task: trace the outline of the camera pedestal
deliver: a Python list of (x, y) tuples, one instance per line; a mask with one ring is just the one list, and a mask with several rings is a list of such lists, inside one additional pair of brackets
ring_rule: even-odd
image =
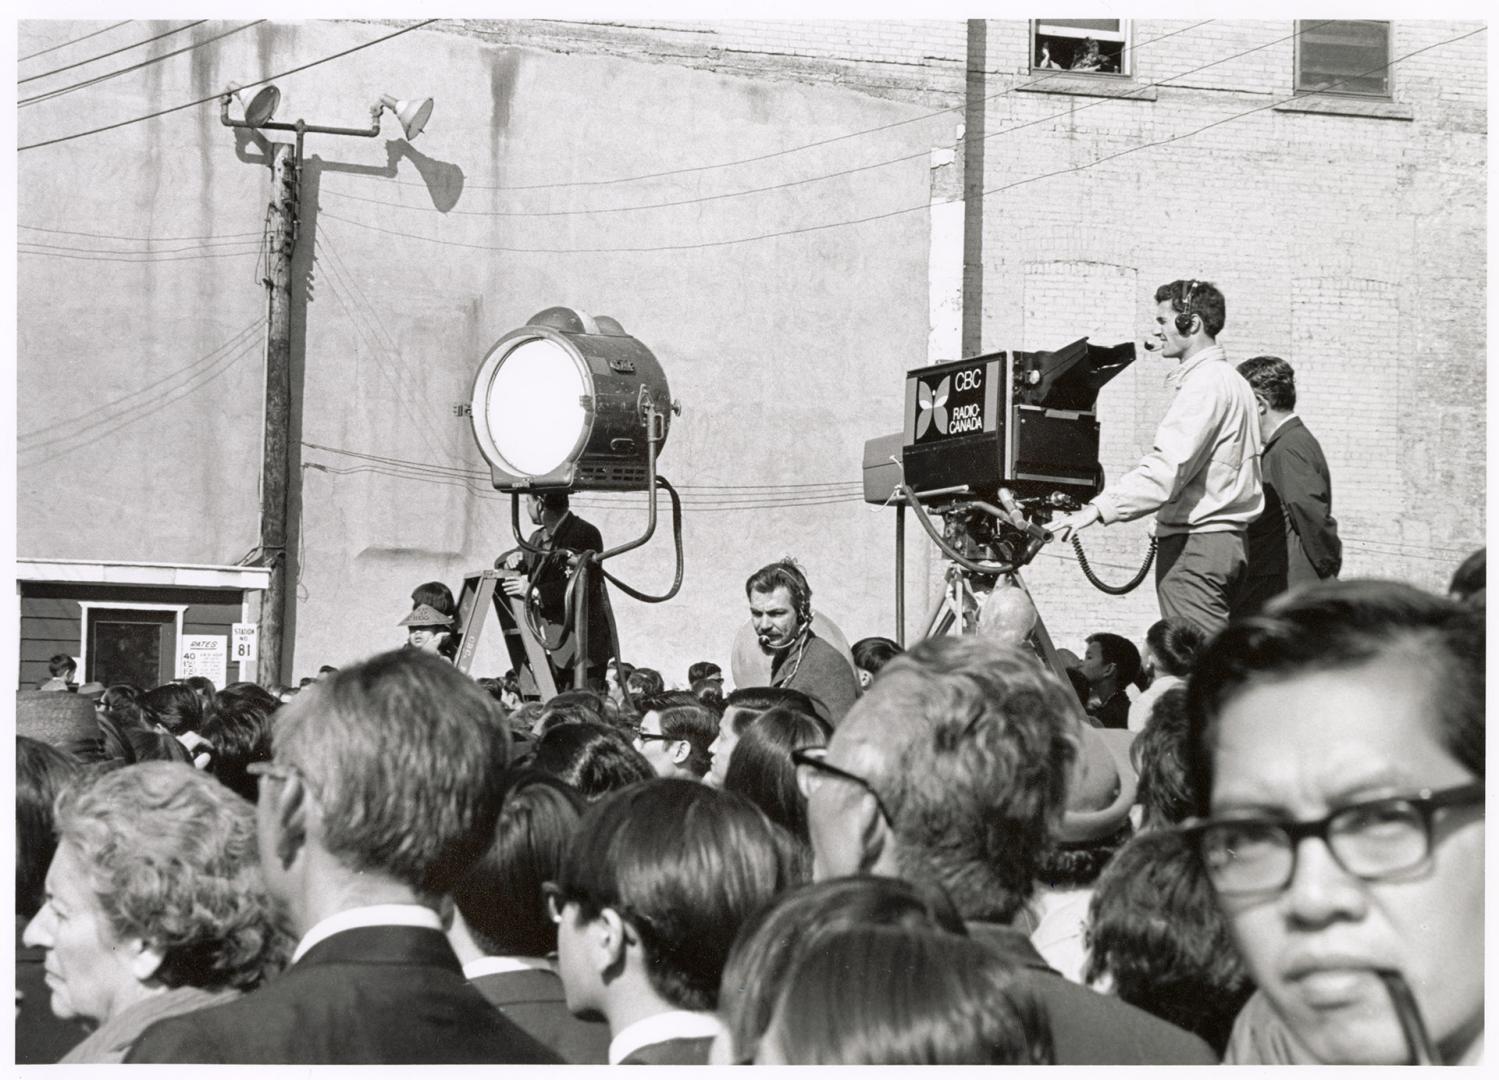
[[(993, 583), (983, 590), (984, 579), (992, 577), (967, 570), (954, 563), (949, 566), (944, 594), (931, 611), (922, 634), (923, 639), (953, 633), (965, 634), (978, 632), (978, 621), (984, 595), (996, 588), (1011, 585), (1021, 590), (1035, 608), (1035, 601), (1018, 569), (992, 575)], [(1068, 686), (1068, 676), (1037, 606), (1035, 623), (1025, 640), (1032, 646), (1049, 669)]]

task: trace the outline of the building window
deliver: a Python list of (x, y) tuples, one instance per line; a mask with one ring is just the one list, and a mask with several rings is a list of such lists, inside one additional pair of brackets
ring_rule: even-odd
[(1369, 20), (1334, 20), (1330, 21), (1298, 21), (1297, 27), (1296, 69), (1295, 92), (1300, 93), (1321, 93), (1390, 98), (1390, 22)]
[(1128, 23), (1124, 20), (1094, 19), (1039, 19), (1032, 22), (1032, 71), (1063, 70), (1074, 72), (1113, 75), (1129, 75)]
[(174, 678), (179, 610), (147, 607), (112, 608), (88, 606), (85, 610), (86, 679), (111, 685), (115, 683), (130, 683), (148, 690)]

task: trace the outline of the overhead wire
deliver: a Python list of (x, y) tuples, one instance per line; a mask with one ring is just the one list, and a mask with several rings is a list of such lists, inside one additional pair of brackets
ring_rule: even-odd
[(77, 68), (162, 39), (203, 24), (209, 20), (203, 19), (195, 21), (143, 40), (83, 60), (34, 75), (18, 79), (17, 84), (21, 85)]
[(212, 234), (193, 236), (134, 236), (115, 234), (108, 234), (40, 226), (24, 223), (18, 223), (18, 228), (46, 233), (104, 239), (151, 243), (156, 242), (175, 242), (197, 240), (214, 240), (262, 236), (260, 231), (249, 231), (242, 233)]
[[(67, 142), (146, 121), (218, 100), (221, 94), (215, 94), (210, 96), (156, 111), (148, 114), (74, 133), (19, 146), (17, 152), (41, 148)], [(437, 19), (428, 19), (367, 42), (360, 44), (308, 63), (296, 66), (266, 77), (243, 84), (242, 89), (266, 84), (372, 47), (432, 24)]]
[[(848, 140), (962, 112), (968, 108), (968, 102), (931, 112), (778, 150), (739, 159), (623, 177), (581, 181), (565, 181), (528, 185), (500, 185), (468, 180), (464, 187), (483, 190), (506, 191), (525, 191), (607, 186), (680, 176), (759, 163)], [(1067, 74), (1063, 70), (1005, 88), (980, 100), (985, 103), (991, 103), (1019, 90), (1030, 89)], [(1209, 19), (1133, 44), (1130, 49), (1131, 54), (1145, 47), (1199, 28), (1215, 21)], [(398, 179), (394, 183), (410, 186), (424, 186), (422, 181), (402, 181)], [(923, 150), (918, 156), (926, 156), (930, 152)]]
[(31, 53), (18, 58), (18, 63), (74, 45), (130, 24), (133, 20), (125, 20), (81, 36)]
[(17, 100), (17, 108), (25, 107), (55, 98), (108, 81), (123, 75), (157, 64), (184, 53), (190, 52), (267, 21), (262, 19), (253, 21), (198, 41), (190, 45), (135, 64), (68, 85)]
[[(712, 249), (812, 233), (874, 222), (930, 210), (930, 202), (854, 218), (795, 227), (734, 238), (662, 245), (635, 245), (559, 248), (483, 244), (450, 240), (373, 225), (323, 210), (321, 216), (372, 232), (450, 247), (515, 254), (640, 254)], [(1179, 142), (1216, 127), (1312, 95), (1296, 94), (1219, 119), (1187, 132), (1126, 148), (1082, 164), (1024, 178), (981, 192), (979, 197), (986, 198), (1041, 180), (1079, 173), (1130, 154)], [(1481, 28), (1414, 50), (1384, 64), (1378, 65), (1349, 78), (1358, 78), (1393, 66), (1412, 57), (1484, 32), (1486, 27)]]
[[(355, 327), (356, 333), (364, 342), (377, 370), (394, 391), (398, 404), (433, 456), (444, 456), (427, 433), (430, 423), (425, 424), (411, 412), (410, 404), (419, 399), (419, 394), (405, 383), (399, 362), (396, 345), (375, 308), (364, 295), (343, 262), (331, 235), (324, 229), (319, 229), (314, 250), (320, 250), (328, 256), (329, 283), (335, 288), (335, 296)], [(375, 338), (371, 325), (378, 326), (385, 339), (383, 343)], [(350, 305), (362, 308), (365, 313), (363, 319), (351, 309)], [(398, 362), (387, 363), (387, 353)], [(340, 289), (349, 299), (339, 295)]]
[[(49, 446), (59, 447), (54, 452), (33, 461), (31, 467), (36, 467), (72, 453), (158, 413), (163, 409), (193, 395), (222, 376), (247, 356), (256, 352), (262, 343), (252, 338), (166, 391), (158, 398), (137, 408), (122, 411), (101, 419), (83, 428), (64, 432), (52, 439), (39, 442), (18, 450), (18, 454), (33, 454)], [(108, 425), (92, 434), (85, 434), (102, 425)]]
[(71, 416), (49, 420), (45, 428), (19, 434), (16, 441), (23, 443), (43, 435), (57, 435), (61, 426), (83, 424), (97, 414), (126, 405), (134, 399), (210, 361), (221, 352), (232, 349), (243, 342), (249, 334), (265, 325), (265, 317), (259, 316), (238, 330), (212, 350), (181, 368), (174, 369), (158, 379), (138, 387), (116, 398), (96, 404), (80, 413)]

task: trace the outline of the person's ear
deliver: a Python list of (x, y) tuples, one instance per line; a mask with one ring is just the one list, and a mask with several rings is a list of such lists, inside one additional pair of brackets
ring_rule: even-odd
[(1263, 416), (1267, 414), (1269, 408), (1267, 399), (1264, 395), (1256, 393), (1255, 396), (1257, 407), (1257, 411), (1258, 415)]
[(600, 910), (599, 915), (588, 924), (587, 932), (592, 969), (597, 971), (602, 982), (606, 985), (624, 973), (628, 946), (633, 942), (638, 949), (639, 941), (620, 915), (615, 909), (606, 907)]
[(140, 939), (135, 939), (126, 945), (130, 953), (129, 966), (132, 976), (138, 981), (144, 983), (153, 978), (159, 969), (164, 959), (164, 952), (160, 947), (146, 944)]
[(673, 764), (682, 765), (689, 758), (691, 751), (691, 744), (686, 740), (677, 740), (671, 744), (669, 755)]
[[(854, 817), (860, 848), (859, 869), (860, 873), (872, 873), (883, 861), (893, 857), (892, 838), (888, 822), (880, 811), (878, 803), (872, 793), (862, 790), (854, 808)], [(886, 869), (893, 869), (892, 863)]]
[(873, 675), (868, 671), (862, 668), (857, 668), (856, 673), (861, 690), (867, 690), (872, 683), (873, 679)]
[(275, 830), (273, 849), (283, 869), (289, 868), (306, 845), (309, 831), (309, 819), (313, 814), (309, 792), (301, 776), (292, 772), (273, 789), (271, 820)]

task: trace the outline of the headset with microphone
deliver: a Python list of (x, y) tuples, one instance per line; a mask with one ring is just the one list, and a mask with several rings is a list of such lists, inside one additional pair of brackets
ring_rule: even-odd
[(1197, 317), (1191, 306), (1199, 281), (1193, 279), (1185, 285), (1180, 298), (1175, 305), (1180, 313), (1176, 315), (1174, 321), (1177, 332), (1184, 336), (1191, 335), (1193, 328), (1193, 319)]
[(787, 560), (775, 565), (783, 580), (777, 583), (786, 587), (796, 611), (797, 623), (788, 635), (778, 636), (771, 633), (756, 633), (762, 647), (778, 651), (794, 644), (810, 628), (812, 617), (810, 600), (811, 590), (803, 574), (795, 564)]

